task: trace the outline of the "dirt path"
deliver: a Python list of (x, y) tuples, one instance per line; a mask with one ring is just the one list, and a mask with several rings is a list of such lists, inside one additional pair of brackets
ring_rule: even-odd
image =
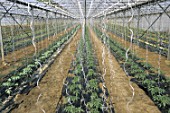
[[(46, 74), (42, 80), (39, 85), (40, 86), (40, 90), (36, 87), (33, 89), (31, 91), (28, 95), (20, 95), (16, 101), (19, 102), (23, 101), (23, 102), (18, 108), (13, 110), (12, 113), (43, 113), (42, 109), (44, 109), (46, 113), (55, 113), (55, 112), (57, 105), (58, 102), (61, 95), (61, 91), (63, 86), (63, 79), (65, 79), (67, 74), (70, 67), (70, 65), (73, 59), (73, 55), (71, 54), (74, 54), (76, 50), (76, 47), (81, 35), (81, 30), (79, 30), (77, 34), (73, 39), (64, 49), (51, 66)], [(38, 98), (41, 93), (41, 95), (37, 104), (37, 98)]]
[[(31, 45), (26, 47), (25, 47), (15, 51), (6, 55), (5, 58), (5, 59), (9, 65), (4, 66), (4, 64), (3, 66), (1, 60), (0, 63), (0, 74), (2, 75), (6, 75), (14, 70), (15, 70), (19, 67), (23, 65), (22, 62), (26, 63), (29, 57), (30, 59), (33, 55), (35, 50), (34, 49), (33, 45)], [(47, 47), (47, 46), (51, 44), (59, 37), (65, 34), (65, 32), (60, 32), (62, 33), (56, 34), (58, 35), (53, 37), (53, 36), (49, 37), (50, 40), (48, 40), (48, 38), (45, 39), (41, 41), (36, 44), (38, 52), (39, 51), (40, 51)], [(70, 28), (67, 30), (69, 31), (74, 27)], [(2, 77), (1, 75), (0, 78)]]
[[(110, 99), (111, 99), (116, 113), (160, 113), (159, 109), (154, 104), (151, 100), (145, 93), (142, 89), (141, 89), (134, 83), (132, 83), (132, 85), (135, 91), (135, 95), (133, 100), (129, 105), (129, 107), (127, 107), (127, 103), (131, 100), (132, 94), (132, 90), (129, 84), (129, 79), (118, 63), (114, 57), (102, 43), (96, 36), (92, 30), (90, 30), (92, 41), (97, 57), (99, 63), (99, 67), (101, 71), (102, 69), (102, 75), (104, 72), (102, 62), (102, 51), (103, 51), (102, 47), (105, 47), (104, 49), (105, 51), (105, 60), (106, 74), (105, 76), (106, 86), (108, 89), (110, 95)], [(115, 71), (115, 75), (114, 73)]]
[[(145, 60), (148, 59), (147, 62), (151, 64), (153, 67), (158, 68), (159, 68), (159, 54), (152, 52), (149, 51), (145, 49), (141, 48), (138, 46), (134, 44), (133, 43), (133, 47), (135, 51), (135, 52), (140, 58), (144, 58)], [(165, 74), (165, 76), (170, 77), (170, 66), (166, 65), (165, 60), (166, 62), (167, 58), (163, 56), (161, 56), (160, 63), (160, 68)], [(110, 32), (108, 32), (108, 35), (118, 42), (124, 47), (128, 47), (130, 46), (130, 42), (126, 41), (119, 37), (118, 37), (112, 33)]]

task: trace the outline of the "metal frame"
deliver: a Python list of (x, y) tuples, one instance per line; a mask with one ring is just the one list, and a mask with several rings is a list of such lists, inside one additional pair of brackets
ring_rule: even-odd
[[(92, 19), (95, 21), (104, 17), (104, 13), (108, 20), (109, 19), (116, 19), (120, 18), (123, 21), (131, 16), (131, 7), (133, 8), (134, 12), (134, 17), (137, 21), (138, 27), (139, 29), (139, 25), (140, 17), (145, 17), (146, 20), (150, 25), (146, 31), (143, 35), (147, 32), (148, 29), (152, 28), (154, 23), (163, 15), (161, 14), (166, 14), (170, 19), (169, 11), (170, 13), (170, 1), (168, 0), (138, 0), (138, 3), (134, 0), (53, 0), (53, 2), (52, 3), (32, 2), (29, 0), (4, 0), (0, 2), (0, 17), (3, 18), (3, 15), (9, 16), (15, 19), (14, 15), (31, 16), (29, 13), (27, 13), (28, 6), (33, 9), (34, 9), (34, 17), (39, 17), (46, 18), (47, 15), (51, 18), (61, 18), (60, 15), (63, 15), (62, 18), (69, 19), (79, 20), (80, 19), (88, 19), (86, 20)], [(148, 15), (154, 15), (155, 13), (155, 15), (159, 14), (159, 15), (155, 21), (151, 23), (149, 21), (145, 16)], [(170, 59), (170, 45), (169, 48), (169, 58), (167, 59)], [(53, 14), (53, 16), (48, 15), (47, 12)], [(15, 10), (21, 10), (19, 11), (15, 12), (17, 11)], [(149, 7), (152, 6), (152, 9)], [(47, 21), (48, 23), (48, 19), (47, 17)]]

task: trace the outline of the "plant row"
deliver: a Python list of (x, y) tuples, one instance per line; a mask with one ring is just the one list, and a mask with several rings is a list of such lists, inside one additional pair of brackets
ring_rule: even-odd
[(99, 84), (103, 84), (101, 83), (103, 82), (101, 78), (100, 73), (98, 73), (97, 65), (97, 61), (95, 60), (94, 53), (93, 48), (92, 50), (91, 40), (90, 40), (88, 31), (86, 29), (86, 32), (85, 37), (80, 39), (79, 45), (77, 49), (76, 58), (72, 63), (71, 69), (68, 71), (74, 76), (70, 76), (66, 78), (65, 84), (63, 88), (62, 94), (65, 100), (66, 101), (59, 106), (57, 107), (57, 112), (60, 113), (88, 113), (86, 112), (93, 113), (99, 113), (103, 112), (104, 113), (108, 113), (109, 111), (106, 101), (102, 98), (103, 92)]
[[(141, 47), (145, 49), (146, 49), (146, 46), (151, 52), (155, 52), (160, 53), (165, 56), (167, 56), (168, 50), (168, 44), (169, 42), (167, 36), (168, 38), (168, 34), (164, 33), (156, 32), (147, 31), (146, 34), (144, 30), (135, 28), (130, 28), (133, 30), (134, 34), (133, 42), (134, 44), (138, 44)], [(118, 36), (121, 37), (125, 37), (126, 41), (130, 41), (131, 39), (131, 33), (128, 27), (118, 26), (120, 25), (114, 25), (112, 28), (109, 24), (108, 30), (112, 32)]]
[[(143, 61), (144, 60), (140, 58), (136, 55), (130, 51), (128, 53), (128, 61), (126, 58), (126, 49), (122, 47), (119, 43), (105, 35), (106, 40), (107, 44), (110, 48), (111, 53), (112, 53), (120, 64), (121, 66), (128, 75), (134, 77), (130, 80), (138, 84), (139, 86), (140, 87), (145, 90), (145, 91), (158, 107), (163, 113), (167, 113), (168, 111), (170, 112), (170, 89), (170, 79), (165, 77), (161, 70), (159, 69), (154, 68), (151, 64), (148, 63)], [(102, 33), (100, 30), (95, 28), (96, 33), (103, 42), (104, 38), (105, 37), (101, 37)]]
[[(29, 61), (33, 59), (32, 58), (37, 56), (34, 56), (32, 57), (31, 55), (28, 59), (27, 57), (27, 60), (26, 58), (21, 58), (20, 61), (21, 59), (22, 63), (21, 61), (22, 65), (25, 65), (25, 60), (26, 59), (27, 63), (28, 62), (31, 62)], [(44, 48), (37, 53), (37, 55), (38, 56), (47, 50), (46, 49), (47, 46), (44, 47)], [(66, 33), (61, 36), (63, 37), (68, 37), (66, 36), (74, 30), (74, 28), (71, 29)], [(47, 36), (47, 34), (43, 34), (45, 35), (42, 37), (39, 36), (40, 38), (45, 39)], [(0, 74), (0, 76), (1, 78), (7, 75), (4, 75)], [(31, 45), (32, 43), (33, 42), (28, 43)], [(19, 68), (17, 70), (21, 68), (19, 66)], [(20, 48), (22, 48), (21, 45)], [(14, 71), (10, 72), (13, 73), (13, 72)], [(18, 47), (18, 49), (19, 49), (19, 48)], [(1, 81), (2, 81), (2, 80), (1, 79)]]
[[(158, 41), (158, 34), (160, 39), (161, 37), (163, 39), (165, 43), (168, 43), (168, 32), (164, 32), (158, 31), (160, 32), (156, 31), (149, 31), (148, 29), (147, 33), (145, 29), (142, 29), (138, 28), (140, 29), (133, 27), (129, 27), (133, 30), (134, 34), (140, 35), (145, 34), (146, 37), (147, 35), (147, 37), (152, 39), (153, 40)], [(129, 34), (129, 32), (130, 32), (128, 27), (126, 26), (123, 27), (122, 25), (114, 24), (115, 25), (112, 24), (111, 26), (111, 24), (107, 26), (107, 29), (114, 29), (119, 32), (122, 31), (120, 32), (125, 32)]]
[[(4, 46), (4, 53), (5, 55), (8, 54), (8, 53), (13, 51), (13, 49), (17, 50), (24, 47), (28, 46), (32, 44), (32, 36), (31, 38), (32, 33), (27, 33), (29, 34), (24, 34), (18, 37), (14, 37), (17, 39), (15, 40), (20, 39), (19, 41), (6, 41), (4, 42), (3, 40)], [(36, 36), (35, 41), (36, 43), (40, 41), (45, 39), (46, 37), (47, 39), (48, 33), (47, 35), (46, 30), (38, 30), (40, 31), (36, 31), (35, 34)], [(54, 30), (49, 32), (49, 36), (52, 36), (56, 31)], [(63, 29), (64, 31), (64, 28)]]
[[(2, 26), (2, 31), (3, 41), (9, 41), (13, 38), (12, 34), (13, 35), (16, 37), (14, 38), (20, 40), (20, 38), (27, 37), (28, 35), (31, 36), (31, 30), (30, 25), (21, 25), (23, 26), (15, 25), (9, 25), (7, 26)], [(57, 28), (58, 32), (63, 30), (65, 28), (65, 27), (64, 23), (57, 23), (57, 25), (55, 26), (52, 25), (52, 23), (47, 25), (51, 26), (52, 26), (54, 27), (50, 27), (49, 30), (50, 31), (56, 30)], [(34, 25), (35, 31), (38, 31), (43, 30), (43, 31), (47, 30), (47, 26), (46, 24), (42, 23), (44, 24), (38, 24)], [(71, 23), (66, 26), (71, 27), (72, 24)], [(61, 28), (62, 30), (60, 30)]]
[[(7, 33), (3, 33), (3, 31), (2, 30), (3, 35), (2, 33), (3, 38), (3, 42), (4, 44), (7, 43), (11, 43), (12, 41), (15, 42), (22, 40), (27, 39), (31, 37), (32, 37), (32, 33), (30, 27), (29, 27), (25, 29), (24, 28), (24, 33), (23, 30), (22, 31), (21, 29), (19, 34), (16, 34), (12, 36), (12, 32), (11, 34), (10, 31)], [(47, 29), (44, 25), (43, 27), (35, 29), (35, 35), (39, 35), (47, 32)], [(66, 26), (64, 26), (66, 25), (61, 25), (56, 27), (59, 27), (55, 29), (54, 28), (48, 31), (52, 31), (59, 32), (63, 31)], [(67, 25), (68, 26), (73, 25), (70, 23), (71, 24)], [(5, 31), (4, 32), (8, 32), (6, 31)]]
[[(38, 69), (41, 69), (41, 66), (45, 64), (48, 64), (49, 61), (48, 61), (51, 56), (60, 49), (61, 46), (71, 38), (74, 33), (78, 30), (80, 26), (78, 26), (64, 36), (61, 37), (54, 42), (50, 45), (44, 50), (43, 50), (39, 56), (36, 56), (36, 58), (31, 60), (28, 64), (15, 71), (9, 75), (7, 75), (7, 76), (4, 80), (0, 85), (0, 93), (1, 101), (3, 102), (10, 97), (15, 97), (16, 94), (20, 93), (24, 93), (23, 90), (28, 89), (26, 90), (31, 90), (28, 88), (33, 87), (30, 85), (35, 84), (36, 86), (36, 83), (41, 75), (38, 75)], [(2, 111), (4, 106), (2, 106), (0, 111)]]

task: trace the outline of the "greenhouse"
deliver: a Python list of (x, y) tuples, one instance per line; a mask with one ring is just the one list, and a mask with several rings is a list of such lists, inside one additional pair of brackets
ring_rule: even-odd
[(170, 113), (170, 0), (0, 0), (0, 113)]

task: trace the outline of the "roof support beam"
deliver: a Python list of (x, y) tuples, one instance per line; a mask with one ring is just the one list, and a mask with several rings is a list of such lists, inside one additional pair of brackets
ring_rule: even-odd
[[(7, 1), (19, 4), (26, 6), (28, 6), (28, 5), (32, 8), (38, 9), (46, 11), (55, 13), (60, 14), (62, 13), (56, 12), (59, 10), (54, 11), (47, 9), (44, 8), (36, 5), (30, 4), (29, 3), (17, 0), (7, 0)], [(73, 18), (73, 17), (67, 14), (62, 14), (71, 18)]]

